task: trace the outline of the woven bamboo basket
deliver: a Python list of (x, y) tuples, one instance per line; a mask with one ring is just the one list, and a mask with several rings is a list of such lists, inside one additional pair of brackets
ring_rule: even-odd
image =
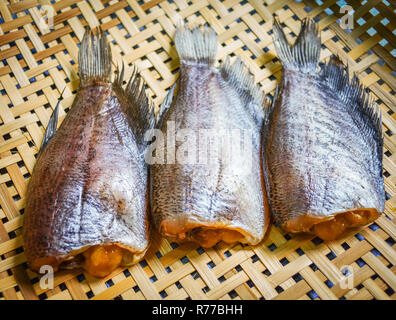
[[(346, 1), (234, 0), (92, 0), (88, 1), (58, 0), (0, 0), (0, 9), (0, 258), (0, 299), (303, 299), (396, 299), (396, 186), (396, 150), (395, 57), (394, 8), (391, 0), (347, 1), (353, 8), (354, 27), (345, 31), (338, 22), (345, 15), (339, 11)], [(109, 33), (115, 66), (124, 61), (130, 74), (132, 64), (136, 64), (147, 84), (147, 93), (158, 107), (178, 75), (179, 60), (172, 41), (176, 24), (182, 20), (197, 24), (208, 23), (218, 32), (220, 44), (218, 58), (240, 56), (248, 66), (266, 94), (272, 94), (281, 75), (281, 66), (276, 56), (271, 34), (273, 13), (278, 15), (291, 41), (298, 34), (301, 19), (307, 16), (314, 17), (319, 23), (322, 39), (321, 61), (325, 61), (331, 54), (336, 54), (354, 71), (376, 100), (382, 113), (384, 138), (384, 174), (387, 198), (385, 213), (373, 224), (350, 233), (338, 241), (324, 242), (310, 235), (289, 235), (274, 226), (265, 241), (254, 247), (220, 243), (213, 248), (204, 250), (194, 243), (177, 244), (168, 242), (155, 233), (151, 247), (143, 261), (129, 268), (120, 268), (100, 281), (79, 270), (61, 271), (54, 276), (54, 289), (43, 289), (40, 285), (40, 275), (28, 270), (21, 233), (26, 189), (47, 123), (61, 93), (65, 89), (60, 111), (61, 121), (70, 108), (78, 86), (77, 66), (78, 44), (82, 38), (85, 26), (95, 27), (99, 25)], [(40, 22), (44, 9), (55, 13), (52, 30)]]

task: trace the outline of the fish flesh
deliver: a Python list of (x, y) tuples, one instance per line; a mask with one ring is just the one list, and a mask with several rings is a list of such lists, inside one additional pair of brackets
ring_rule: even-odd
[(82, 267), (90, 274), (96, 277), (104, 277), (120, 266), (127, 266), (137, 262), (143, 257), (149, 245), (150, 237), (148, 190), (148, 168), (143, 156), (148, 144), (144, 139), (144, 132), (152, 127), (155, 122), (154, 111), (145, 94), (142, 80), (135, 70), (125, 89), (122, 88), (124, 69), (119, 70), (115, 79), (111, 82), (111, 69), (112, 61), (111, 50), (104, 31), (87, 29), (80, 46), (78, 58), (80, 85), (71, 109), (57, 131), (57, 125), (59, 102), (50, 119), (31, 179), (28, 185), (23, 231), (25, 253), (31, 270), (39, 271), (42, 265), (51, 265), (56, 272), (59, 268), (71, 268)]
[(265, 135), (265, 149), (268, 193), (271, 210), (275, 223), (288, 232), (311, 232), (325, 240), (333, 240), (343, 235), (348, 229), (365, 225), (375, 220), (384, 209), (385, 196), (382, 167), (383, 142), (381, 117), (377, 106), (364, 89), (355, 74), (350, 80), (349, 69), (344, 66), (338, 57), (332, 57), (328, 63), (319, 67), (321, 42), (317, 24), (308, 18), (303, 21), (301, 30), (294, 45), (290, 48), (280, 24), (276, 19), (274, 25), (274, 43), (283, 68), (282, 78), (272, 105), (269, 109), (269, 129)]
[[(259, 87), (240, 59), (231, 64), (229, 58), (218, 67), (214, 67), (218, 44), (216, 32), (210, 27), (191, 27), (183, 26), (176, 29), (175, 44), (180, 60), (180, 76), (177, 82), (177, 89), (172, 88), (162, 104), (158, 113), (156, 127), (159, 132), (147, 155), (152, 154), (150, 170), (151, 199), (153, 220), (160, 233), (174, 241), (196, 241), (203, 247), (210, 247), (222, 240), (228, 243), (242, 242), (254, 245), (261, 241), (269, 224), (269, 212), (264, 183), (261, 157), (262, 129), (264, 122), (266, 101)], [(167, 143), (159, 144), (163, 139)]]

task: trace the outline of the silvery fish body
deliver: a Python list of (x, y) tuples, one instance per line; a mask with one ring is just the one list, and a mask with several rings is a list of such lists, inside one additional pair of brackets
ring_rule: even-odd
[[(193, 240), (205, 247), (213, 246), (220, 240), (230, 243), (238, 241), (255, 244), (262, 240), (269, 222), (267, 202), (264, 184), (260, 151), (261, 147), (261, 132), (264, 120), (263, 96), (244, 66), (239, 59), (231, 65), (228, 60), (218, 69), (213, 66), (217, 49), (217, 38), (213, 29), (187, 28), (179, 28), (176, 32), (175, 44), (181, 61), (181, 68), (177, 93), (172, 99), (174, 87), (168, 95), (160, 109), (157, 126), (165, 137), (166, 146), (162, 149), (155, 145), (155, 157), (159, 159), (159, 153), (164, 151), (163, 163), (155, 163), (151, 166), (152, 208), (154, 221), (161, 234), (173, 240)], [(205, 134), (214, 140), (208, 143), (204, 138)], [(175, 135), (175, 144), (172, 148), (172, 131)], [(182, 136), (188, 132), (192, 134), (185, 140)], [(249, 145), (250, 149), (243, 149)]]
[(154, 125), (154, 113), (150, 110), (138, 76), (134, 75), (125, 90), (121, 87), (123, 79), (121, 74), (112, 84), (111, 79), (111, 51), (104, 32), (100, 32), (96, 35), (87, 30), (81, 44), (79, 54), (79, 64), (80, 86), (70, 111), (56, 132), (58, 105), (51, 117), (31, 180), (28, 186), (24, 225), (24, 248), (31, 269), (38, 271), (43, 264), (51, 265), (55, 271), (59, 268), (83, 267), (91, 274), (98, 277), (106, 276), (119, 265), (129, 265), (141, 259), (149, 245), (148, 196), (148, 169), (144, 159), (144, 151), (147, 144), (144, 140), (141, 132), (150, 128), (150, 121)]
[(283, 66), (283, 76), (269, 115), (270, 129), (266, 135), (266, 146), (263, 153), (267, 156), (268, 186), (270, 206), (276, 223), (291, 232), (307, 231), (312, 232), (324, 239), (334, 239), (343, 234), (346, 229), (363, 225), (375, 220), (384, 209), (385, 196), (382, 172), (382, 143), (381, 121), (377, 107), (370, 99), (355, 76), (350, 81), (348, 70), (344, 68), (338, 58), (334, 58), (318, 72), (321, 45), (317, 26), (312, 20), (306, 19), (303, 24), (299, 35), (294, 46), (290, 48), (278, 22), (274, 24), (275, 46)]

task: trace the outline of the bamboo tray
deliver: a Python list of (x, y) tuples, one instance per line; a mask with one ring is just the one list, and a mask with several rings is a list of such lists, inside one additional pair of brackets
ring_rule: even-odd
[[(342, 15), (339, 5), (344, 1), (232, 0), (174, 0), (162, 1), (106, 0), (74, 1), (0, 0), (0, 207), (0, 299), (364, 299), (396, 299), (396, 186), (396, 151), (395, 56), (396, 38), (393, 33), (395, 16), (391, 1), (347, 1), (354, 9), (354, 27), (349, 33), (336, 22)], [(382, 112), (384, 139), (384, 173), (387, 196), (385, 213), (377, 221), (366, 228), (352, 232), (339, 241), (325, 242), (308, 235), (300, 236), (289, 235), (274, 227), (266, 241), (255, 247), (219, 244), (207, 251), (190, 242), (179, 246), (154, 234), (153, 243), (144, 261), (127, 269), (118, 269), (105, 279), (97, 280), (80, 270), (58, 272), (54, 279), (54, 290), (41, 289), (38, 275), (27, 268), (21, 233), (26, 186), (33, 168), (43, 133), (61, 92), (66, 87), (61, 105), (61, 121), (69, 109), (78, 86), (77, 63), (78, 44), (82, 38), (85, 25), (100, 26), (109, 33), (115, 64), (137, 65), (148, 86), (147, 93), (158, 106), (178, 75), (178, 58), (172, 41), (176, 23), (182, 19), (195, 23), (210, 23), (219, 35), (220, 48), (218, 58), (237, 55), (245, 61), (266, 93), (273, 93), (282, 71), (272, 43), (272, 16), (275, 12), (279, 16), (291, 40), (298, 34), (301, 19), (307, 16), (316, 17), (322, 31), (322, 62), (335, 52), (354, 71), (376, 99)], [(39, 2), (52, 8), (56, 14), (53, 21), (54, 29), (49, 31), (39, 24)]]

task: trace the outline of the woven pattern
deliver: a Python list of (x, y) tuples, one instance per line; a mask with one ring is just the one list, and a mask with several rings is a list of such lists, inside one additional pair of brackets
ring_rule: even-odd
[[(337, 22), (344, 14), (339, 11), (345, 1), (231, 0), (157, 0), (146, 1), (124, 0), (56, 1), (18, 0), (1, 0), (0, 5), (0, 276), (0, 299), (273, 299), (396, 299), (396, 281), (396, 186), (396, 147), (395, 60), (394, 9), (389, 1), (347, 1), (354, 9), (354, 26), (348, 33)], [(272, 15), (278, 14), (291, 42), (298, 33), (301, 19), (307, 16), (315, 17), (322, 31), (322, 62), (334, 52), (354, 71), (376, 100), (382, 112), (384, 139), (384, 173), (387, 197), (385, 213), (372, 225), (349, 234), (339, 241), (325, 242), (308, 235), (289, 235), (274, 227), (265, 241), (255, 247), (219, 244), (213, 248), (205, 250), (192, 243), (176, 245), (155, 234), (151, 248), (143, 261), (127, 269), (117, 269), (105, 279), (97, 280), (80, 270), (62, 271), (54, 276), (54, 289), (41, 289), (38, 276), (27, 268), (21, 233), (26, 188), (47, 123), (61, 93), (65, 89), (60, 112), (60, 121), (69, 110), (78, 86), (77, 64), (78, 44), (82, 38), (85, 26), (95, 27), (99, 25), (107, 32), (111, 43), (115, 65), (125, 62), (129, 77), (132, 63), (136, 64), (147, 84), (147, 93), (158, 106), (178, 76), (179, 61), (172, 41), (176, 24), (182, 20), (193, 23), (209, 23), (219, 35), (220, 48), (218, 58), (237, 55), (247, 64), (266, 93), (272, 95), (282, 71), (272, 41)], [(40, 23), (40, 4), (55, 11), (52, 31)]]

